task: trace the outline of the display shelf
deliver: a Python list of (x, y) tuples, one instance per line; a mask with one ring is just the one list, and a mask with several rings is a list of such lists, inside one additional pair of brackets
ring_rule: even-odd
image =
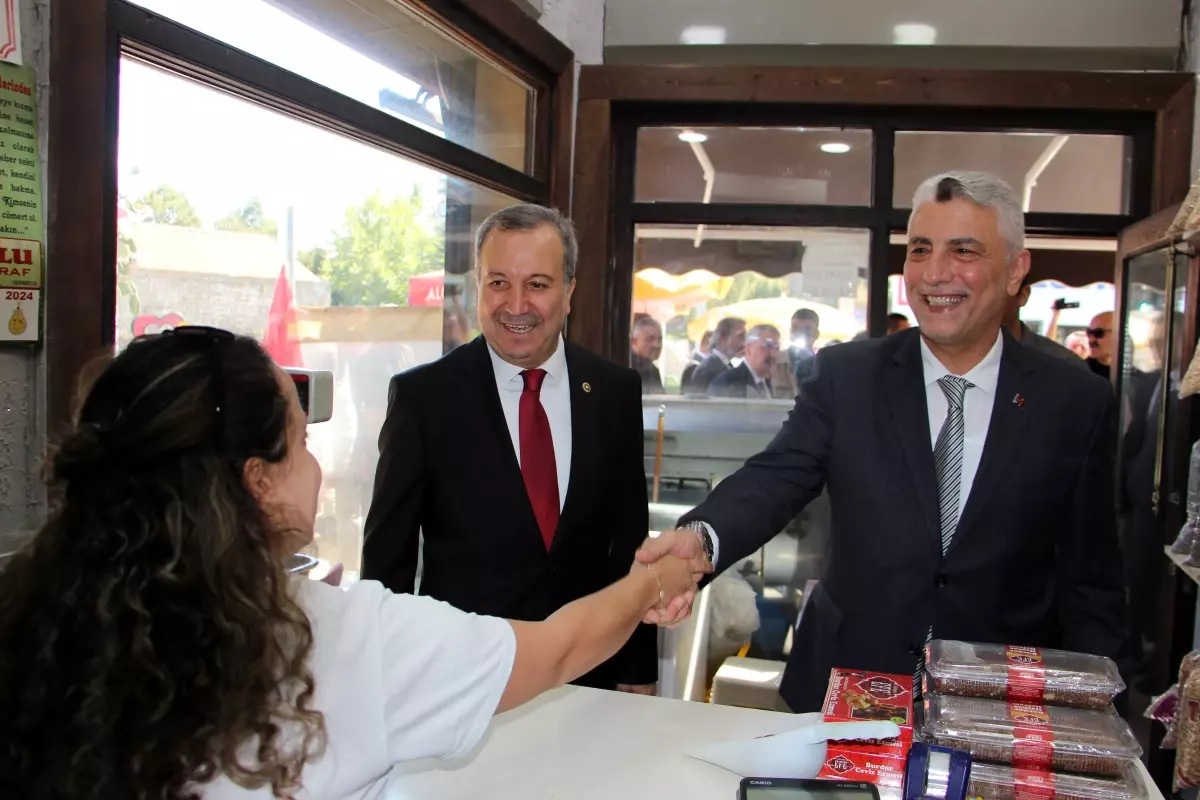
[(1200, 584), (1200, 568), (1185, 564), (1186, 556), (1180, 555), (1173, 552), (1169, 545), (1163, 549), (1168, 557), (1175, 565), (1178, 568), (1195, 582)]

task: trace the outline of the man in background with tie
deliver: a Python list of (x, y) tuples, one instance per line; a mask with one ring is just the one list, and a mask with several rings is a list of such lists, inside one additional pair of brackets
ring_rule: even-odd
[(743, 360), (740, 365), (725, 371), (716, 377), (709, 386), (709, 394), (714, 397), (722, 397), (758, 399), (770, 399), (773, 395), (771, 376), (780, 357), (780, 331), (772, 325), (756, 325), (747, 332)]
[[(818, 711), (833, 667), (919, 675), (923, 649), (930, 638), (1061, 648), (1123, 659), (1127, 642), (1126, 613), (1113, 501), (1114, 398), (1104, 380), (1019, 343), (1000, 324), (1029, 267), (1020, 199), (1006, 183), (986, 173), (947, 173), (922, 183), (913, 201), (904, 278), (919, 328), (821, 350), (788, 420), (768, 448), (723, 482), (673, 530), (645, 543), (637, 558), (649, 564), (664, 552), (694, 559), (695, 574), (726, 569), (763, 546), (828, 485), (832, 517), (830, 550), (823, 577), (807, 601), (781, 686), (782, 697), (795, 712)], [(675, 601), (663, 621), (670, 625), (688, 612), (687, 603)]]
[[(543, 620), (560, 607), (627, 574), (649, 526), (643, 450), (641, 383), (637, 374), (563, 341), (562, 330), (572, 302), (578, 248), (571, 223), (555, 210), (528, 204), (505, 209), (484, 220), (476, 236), (475, 261), (481, 336), (438, 360), (393, 377), (371, 508), (366, 522), (362, 574), (397, 592), (420, 592), (467, 611), (520, 620)], [(643, 624), (619, 654), (576, 682), (581, 685), (653, 694), (657, 679), (657, 630)], [(423, 541), (423, 573), (417, 586), (418, 548)]]

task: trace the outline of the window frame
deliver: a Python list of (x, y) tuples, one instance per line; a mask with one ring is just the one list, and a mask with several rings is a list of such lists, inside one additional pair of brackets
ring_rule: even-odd
[[(634, 229), (637, 224), (699, 224), (842, 227), (872, 230), (868, 285), (868, 329), (876, 335), (886, 328), (890, 233), (905, 230), (910, 210), (893, 206), (895, 138), (899, 131), (1015, 132), (1038, 131), (1123, 135), (1131, 138), (1131, 166), (1127, 181), (1129, 214), (1027, 213), (1027, 229), (1031, 234), (1111, 237), (1187, 190), (1173, 174), (1173, 159), (1189, 158), (1194, 90), (1189, 75), (1100, 75), (1081, 73), (994, 73), (962, 71), (780, 68), (636, 67), (585, 67), (581, 76), (576, 181), (582, 187), (610, 169), (612, 182), (597, 182), (600, 192), (572, 208), (580, 228), (581, 252), (596, 261), (579, 270), (587, 292), (604, 298), (601, 308), (587, 311), (568, 332), (573, 340), (620, 360), (626, 349), (634, 266)], [(846, 127), (873, 131), (871, 206), (856, 206), (674, 202), (634, 202), (638, 129), (654, 127)]]
[(405, 6), (450, 39), (519, 78), (531, 88), (529, 173), (519, 171), (459, 144), (450, 141), (125, 0), (61, 0), (51, 20), (51, 72), (56, 90), (51, 93), (49, 132), (48, 230), (45, 333), (47, 432), (52, 435), (68, 424), (81, 368), (113, 347), (117, 298), (116, 282), (117, 152), (120, 61), (127, 55), (261, 106), (375, 146), (447, 174), (523, 200), (567, 207), (570, 195), (571, 110), (574, 104), (574, 56), (570, 50), (510, 0), (402, 0)]

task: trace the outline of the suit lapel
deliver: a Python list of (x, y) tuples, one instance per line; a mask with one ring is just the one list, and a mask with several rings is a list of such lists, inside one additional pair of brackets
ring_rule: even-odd
[(941, 547), (936, 474), (933, 460), (924, 375), (919, 346), (919, 333), (904, 334), (905, 340), (899, 343), (891, 363), (887, 365), (884, 381), (885, 391), (881, 399), (892, 415), (893, 427), (900, 439), (901, 450), (907, 463), (921, 509), (924, 515), (930, 543)]
[(1020, 444), (1029, 412), (1021, 399), (1028, 390), (1028, 375), (1034, 370), (1024, 357), (1021, 346), (1005, 331), (1001, 364), (985, 444), (964, 511), (951, 544), (952, 549), (979, 514), (994, 490), (1004, 479), (1007, 463)]
[(612, 387), (604, 385), (586, 367), (582, 359), (575, 357), (574, 345), (567, 344), (565, 349), (569, 384), (572, 440), (571, 461), (567, 492), (551, 549), (557, 546), (563, 534), (574, 527), (574, 519), (578, 516), (583, 505), (584, 496), (590, 483), (588, 476), (596, 475), (596, 464), (599, 453), (597, 437), (600, 426), (599, 412), (607, 394), (610, 399)]
[(525, 517), (525, 529), (531, 530), (537, 538), (538, 546), (544, 548), (536, 519), (531, 505), (499, 395), (495, 374), (485, 339), (481, 335), (464, 347), (471, 348), (470, 357), (464, 362), (483, 411), (480, 421), (480, 447), (476, 452), (480, 454), (491, 452), (495, 453), (498, 464), (496, 493), (501, 497), (512, 498), (512, 507)]

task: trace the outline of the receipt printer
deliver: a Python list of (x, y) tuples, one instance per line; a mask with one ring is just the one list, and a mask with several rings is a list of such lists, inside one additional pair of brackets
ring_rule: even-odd
[(971, 770), (971, 755), (966, 752), (915, 741), (909, 753), (905, 775), (903, 793), (904, 800), (966, 800)]

